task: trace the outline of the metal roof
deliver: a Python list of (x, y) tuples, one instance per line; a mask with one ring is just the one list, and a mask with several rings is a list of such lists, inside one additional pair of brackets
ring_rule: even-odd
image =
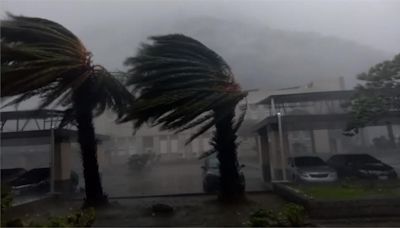
[(65, 111), (55, 110), (41, 109), (43, 110), (32, 110), (16, 111), (12, 111), (0, 112), (0, 117), (1, 121), (7, 120), (26, 119), (35, 119), (33, 118), (40, 119), (44, 119), (52, 117), (63, 117)]
[[(342, 114), (331, 114), (309, 115), (288, 115), (282, 117), (282, 125), (284, 130), (294, 131), (297, 130), (307, 130), (330, 129), (344, 129), (351, 117), (347, 112)], [(400, 111), (392, 111), (387, 113), (383, 118), (374, 122), (369, 123), (365, 126), (379, 126), (386, 125), (388, 121), (393, 124), (400, 124)], [(269, 116), (257, 124), (253, 127), (253, 131), (256, 131), (269, 125), (269, 126), (278, 125), (278, 120), (277, 116)]]
[(258, 104), (262, 104), (269, 105), (271, 104), (271, 100), (273, 99), (275, 104), (284, 103), (305, 102), (312, 101), (331, 100), (335, 100), (350, 99), (354, 92), (353, 90), (341, 90), (337, 91), (314, 92), (298, 93), (292, 94), (272, 95), (260, 101)]

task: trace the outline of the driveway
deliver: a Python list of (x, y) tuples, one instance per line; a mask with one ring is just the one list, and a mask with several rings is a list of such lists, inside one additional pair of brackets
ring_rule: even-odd
[[(201, 161), (187, 161), (189, 162), (171, 163), (159, 163), (140, 171), (131, 170), (126, 164), (115, 165), (103, 170), (102, 175), (102, 179), (105, 192), (112, 197), (122, 196), (153, 195), (175, 194), (188, 193), (199, 193), (203, 192), (202, 187), (201, 167), (202, 163)], [(245, 175), (247, 191), (256, 191), (267, 190), (261, 178), (261, 172), (257, 164), (246, 164), (246, 166), (243, 170)]]

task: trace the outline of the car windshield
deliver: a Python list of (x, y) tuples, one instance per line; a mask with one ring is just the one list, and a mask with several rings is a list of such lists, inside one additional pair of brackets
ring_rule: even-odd
[(321, 159), (317, 157), (297, 157), (293, 160), (295, 161), (295, 165), (299, 167), (319, 166), (323, 166), (326, 165), (324, 161)]
[(347, 159), (347, 161), (354, 163), (361, 164), (380, 164), (381, 162), (373, 157), (372, 157), (368, 155), (349, 155)]

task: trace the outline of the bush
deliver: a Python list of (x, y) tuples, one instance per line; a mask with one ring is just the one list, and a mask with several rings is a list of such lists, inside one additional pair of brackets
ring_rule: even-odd
[(3, 215), (6, 210), (7, 209), (11, 206), (13, 198), (11, 193), (11, 189), (10, 187), (5, 185), (1, 185), (1, 214)]
[(306, 225), (305, 221), (306, 215), (304, 207), (294, 204), (290, 203), (285, 205), (282, 210), (277, 212), (269, 210), (260, 209), (250, 215), (249, 221), (245, 223), (247, 226), (256, 227), (289, 227), (302, 226)]
[(95, 211), (92, 207), (87, 209), (78, 211), (66, 216), (60, 216), (50, 217), (47, 221), (43, 223), (33, 222), (29, 222), (27, 226), (30, 227), (91, 227), (95, 220)]
[(25, 227), (23, 226), (30, 227), (90, 227), (94, 223), (95, 219), (95, 212), (94, 208), (89, 208), (84, 210), (80, 210), (66, 216), (56, 216), (48, 218), (48, 220), (44, 222), (25, 222), (19, 218), (11, 219), (11, 220), (6, 218), (4, 213), (11, 205), (13, 200), (10, 188), (2, 184), (1, 189), (1, 226), (4, 227)]

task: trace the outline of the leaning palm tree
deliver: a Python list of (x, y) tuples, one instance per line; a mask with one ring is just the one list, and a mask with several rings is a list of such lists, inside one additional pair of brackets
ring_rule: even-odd
[(41, 100), (40, 109), (52, 105), (60, 105), (65, 107), (66, 119), (73, 119), (77, 123), (78, 135), (81, 151), (86, 195), (85, 204), (95, 206), (107, 202), (107, 198), (103, 192), (98, 169), (97, 148), (93, 120), (94, 114), (101, 114), (106, 108), (110, 108), (120, 113), (128, 106), (132, 98), (123, 85), (106, 70), (102, 66), (92, 64), (90, 54), (79, 39), (62, 25), (46, 19), (8, 15), (7, 19), (1, 21), (1, 97), (14, 97), (10, 104), (17, 104), (34, 96), (39, 96)]
[(152, 44), (143, 44), (136, 57), (127, 58), (125, 64), (129, 67), (127, 85), (133, 87), (133, 93), (137, 96), (135, 102), (122, 121), (133, 121), (136, 129), (144, 123), (149, 123), (154, 126), (159, 125), (161, 129), (181, 132), (196, 127), (198, 131), (190, 137), (188, 143), (214, 126), (215, 130), (211, 143), (220, 162), (221, 185), (220, 198), (225, 199), (231, 199), (243, 195), (243, 188), (241, 188), (237, 156), (236, 132), (242, 122), (244, 114), (235, 122), (235, 108), (239, 101), (246, 97), (247, 92), (243, 92), (235, 81), (229, 65), (219, 55), (195, 39), (182, 35), (170, 35), (151, 37)]

